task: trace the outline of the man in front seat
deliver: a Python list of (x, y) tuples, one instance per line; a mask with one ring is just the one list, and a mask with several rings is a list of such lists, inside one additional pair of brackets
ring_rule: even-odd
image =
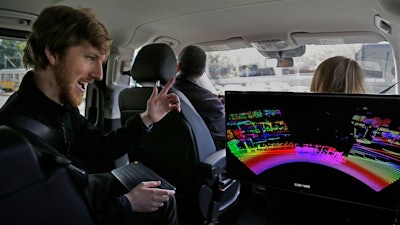
[(212, 92), (200, 86), (197, 82), (204, 73), (206, 65), (206, 54), (202, 49), (193, 45), (184, 47), (178, 56), (178, 75), (174, 84), (174, 88), (180, 90), (190, 101), (204, 121), (209, 129), (213, 138), (217, 150), (225, 148), (225, 107), (219, 98)]

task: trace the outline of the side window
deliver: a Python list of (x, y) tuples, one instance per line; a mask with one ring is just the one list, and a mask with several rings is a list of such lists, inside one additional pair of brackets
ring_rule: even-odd
[(0, 39), (0, 107), (2, 106), (11, 94), (18, 90), (23, 77), (27, 71), (24, 67), (22, 60), (23, 50), (26, 44), (26, 41), (17, 40), (11, 39)]

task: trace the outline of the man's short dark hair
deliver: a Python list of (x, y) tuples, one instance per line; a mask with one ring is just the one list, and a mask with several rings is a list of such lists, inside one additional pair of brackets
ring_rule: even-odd
[(200, 76), (203, 74), (206, 64), (206, 53), (199, 47), (193, 45), (189, 45), (182, 49), (183, 50), (179, 53), (178, 60), (180, 63), (180, 67), (181, 73), (187, 76), (193, 76), (191, 77)]

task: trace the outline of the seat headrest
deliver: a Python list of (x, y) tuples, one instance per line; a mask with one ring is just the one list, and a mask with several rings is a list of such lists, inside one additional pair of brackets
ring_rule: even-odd
[(173, 77), (176, 76), (177, 70), (177, 62), (175, 54), (169, 45), (161, 43), (156, 43), (154, 44), (146, 45), (139, 51), (134, 61), (134, 63), (131, 69), (130, 74), (136, 82), (154, 82), (159, 81), (164, 84)]

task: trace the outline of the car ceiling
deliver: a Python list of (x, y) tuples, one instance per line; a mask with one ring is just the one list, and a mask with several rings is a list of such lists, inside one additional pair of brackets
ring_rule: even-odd
[[(396, 0), (204, 0), (200, 1), (186, 0), (148, 0), (144, 1), (132, 0), (120, 0), (116, 1), (102, 0), (1, 0), (0, 5), (0, 26), (10, 26), (9, 21), (4, 20), (4, 9), (38, 15), (44, 7), (56, 4), (93, 8), (101, 20), (111, 33), (116, 51), (123, 49), (134, 49), (152, 42), (163, 42), (168, 43), (177, 51), (188, 44), (198, 44), (210, 49), (219, 45), (225, 48), (235, 48), (247, 46), (253, 41), (276, 40), (285, 40), (291, 48), (299, 45), (291, 34), (311, 34), (307, 40), (311, 42), (313, 33), (328, 33), (334, 36), (341, 36), (346, 32), (372, 32), (381, 34), (376, 37), (382, 37), (398, 45), (397, 40), (400, 35), (400, 1)], [(390, 24), (391, 28), (389, 33), (382, 31), (374, 24), (374, 15), (380, 15), (386, 24)], [(20, 29), (20, 24), (14, 27)]]

